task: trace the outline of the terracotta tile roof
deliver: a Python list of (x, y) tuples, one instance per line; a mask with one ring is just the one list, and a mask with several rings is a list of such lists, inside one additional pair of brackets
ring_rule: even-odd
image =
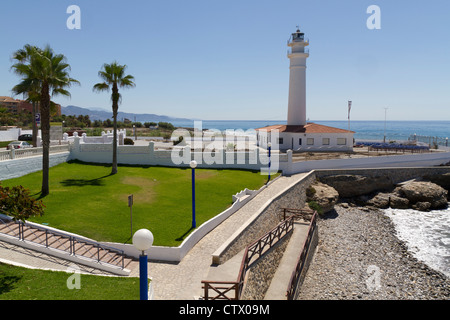
[(258, 131), (270, 131), (277, 130), (280, 132), (304, 133), (353, 133), (355, 132), (343, 129), (322, 125), (314, 123), (308, 123), (304, 126), (298, 125), (274, 125), (255, 129)]

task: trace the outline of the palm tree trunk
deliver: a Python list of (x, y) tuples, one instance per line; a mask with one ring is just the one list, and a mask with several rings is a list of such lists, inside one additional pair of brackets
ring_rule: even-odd
[(42, 180), (41, 197), (45, 196), (49, 194), (49, 158), (50, 136), (50, 103), (49, 88), (48, 84), (44, 82), (42, 86), (40, 107), (41, 119), (42, 146), (43, 148), (42, 169), (43, 175)]
[(117, 111), (114, 111), (113, 114), (113, 151), (112, 168), (111, 175), (115, 174), (118, 172), (117, 165)]
[(111, 174), (113, 175), (117, 173), (118, 172), (117, 163), (117, 124), (118, 106), (118, 102), (119, 98), (117, 85), (118, 84), (114, 83), (112, 89), (112, 97), (113, 103), (112, 107), (113, 111), (113, 154), (112, 169)]

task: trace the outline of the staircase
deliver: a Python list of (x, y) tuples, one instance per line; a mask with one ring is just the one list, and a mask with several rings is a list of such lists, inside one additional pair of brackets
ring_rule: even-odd
[(13, 221), (10, 217), (0, 214), (0, 239), (4, 241), (68, 260), (119, 275), (129, 275), (130, 271), (126, 268), (132, 263), (132, 258), (126, 256), (122, 250), (103, 245), (98, 242), (78, 236), (76, 236), (39, 225), (20, 221)]

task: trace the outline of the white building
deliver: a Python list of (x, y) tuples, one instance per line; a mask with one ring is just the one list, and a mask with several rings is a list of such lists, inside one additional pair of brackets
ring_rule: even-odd
[(307, 151), (353, 151), (353, 138), (354, 132), (352, 131), (306, 122), (306, 60), (309, 56), (309, 52), (307, 48), (309, 41), (304, 38), (304, 33), (297, 30), (291, 37), (288, 43), (289, 49), (288, 56), (290, 63), (289, 94), (288, 105), (287, 125), (275, 125), (256, 129), (258, 145), (262, 147), (267, 147), (269, 141), (275, 148), (278, 146), (280, 150)]

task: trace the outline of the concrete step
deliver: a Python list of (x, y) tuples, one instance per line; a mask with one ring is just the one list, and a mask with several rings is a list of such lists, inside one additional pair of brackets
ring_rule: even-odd
[(286, 300), (286, 295), (291, 276), (294, 271), (304, 243), (307, 237), (309, 227), (309, 223), (295, 222), (293, 233), (286, 248), (282, 258), (269, 286), (264, 299), (267, 300)]

